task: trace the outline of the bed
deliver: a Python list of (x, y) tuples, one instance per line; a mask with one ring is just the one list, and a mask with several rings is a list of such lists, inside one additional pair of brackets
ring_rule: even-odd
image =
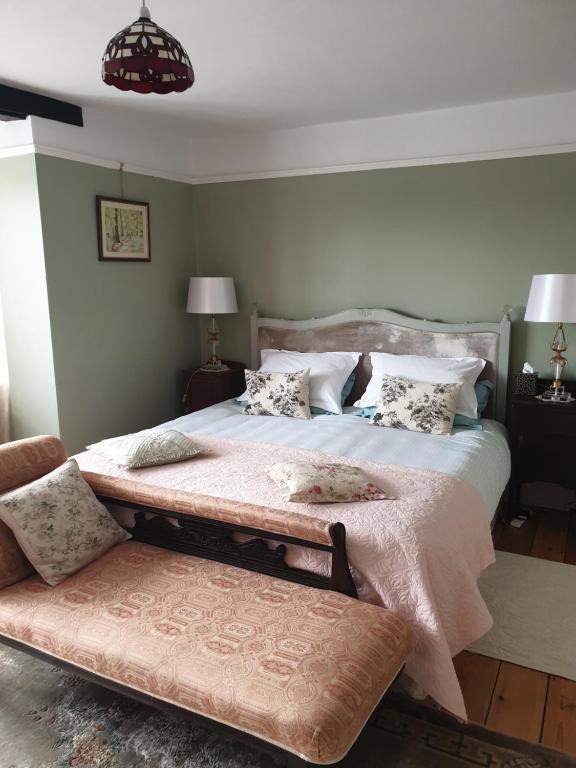
[[(416, 641), (405, 669), (416, 684), (452, 713), (465, 718), (464, 703), (451, 658), (487, 631), (492, 621), (476, 585), (480, 572), (494, 561), (490, 529), (510, 475), (510, 458), (504, 425), (510, 322), (506, 316), (498, 323), (449, 324), (414, 319), (386, 310), (349, 310), (326, 318), (296, 321), (252, 316), (252, 367), (259, 365), (260, 349), (285, 349), (295, 351), (363, 351), (350, 404), (363, 391), (370, 375), (368, 352), (378, 351), (435, 356), (478, 356), (488, 361), (481, 377), (490, 379), (495, 386), (481, 431), (455, 429), (450, 436), (424, 434), (371, 426), (348, 405), (342, 415), (317, 415), (310, 421), (285, 417), (246, 416), (236, 401), (226, 402), (163, 424), (194, 436), (204, 450), (200, 457), (180, 464), (135, 471), (122, 470), (91, 450), (76, 457), (84, 471), (137, 480), (142, 483), (205, 494), (343, 522), (346, 527), (348, 556), (361, 599), (390, 606), (411, 622)], [(360, 466), (394, 495), (394, 500), (355, 504), (305, 505), (286, 502), (262, 469), (277, 460), (313, 460), (318, 456)], [(328, 565), (320, 552), (305, 553), (292, 546), (288, 558), (290, 565), (325, 572)]]

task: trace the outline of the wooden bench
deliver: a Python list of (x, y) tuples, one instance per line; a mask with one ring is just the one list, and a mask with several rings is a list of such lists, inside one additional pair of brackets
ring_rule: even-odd
[[(50, 587), (34, 574), (0, 590), (0, 642), (40, 657), (140, 701), (199, 719), (235, 738), (248, 740), (264, 749), (290, 754), (290, 765), (333, 764), (343, 761), (378, 703), (401, 669), (409, 649), (409, 633), (405, 623), (389, 610), (357, 601), (346, 558), (344, 526), (321, 526), (311, 521), (309, 539), (304, 536), (309, 518), (294, 517), (287, 521), (266, 509), (267, 528), (256, 528), (257, 509), (241, 510), (245, 525), (230, 521), (235, 512), (229, 501), (172, 492), (88, 473), (87, 479), (104, 503), (133, 511), (133, 541), (121, 544), (56, 587)], [(61, 464), (66, 455), (56, 438), (37, 438), (0, 447), (0, 492), (35, 479)], [(324, 550), (333, 561), (329, 577), (287, 567), (285, 558), (287, 543)], [(17, 566), (10, 532), (0, 526), (0, 558), (9, 551), (12, 564)], [(249, 534), (250, 541), (236, 542), (236, 533)], [(270, 548), (266, 541), (282, 542)]]

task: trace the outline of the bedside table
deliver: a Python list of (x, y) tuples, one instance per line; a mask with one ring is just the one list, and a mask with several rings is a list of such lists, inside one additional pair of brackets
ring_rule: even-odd
[(222, 361), (227, 365), (229, 370), (217, 371), (204, 371), (199, 368), (183, 370), (184, 381), (182, 402), (184, 406), (185, 413), (193, 412), (237, 396), (241, 395), (246, 389), (244, 371), (246, 367), (243, 363), (229, 361)]
[(508, 410), (508, 422), (510, 445), (512, 456), (512, 472), (510, 488), (510, 516), (514, 517), (520, 506), (520, 496), (522, 483), (540, 481), (553, 483), (576, 490), (576, 402), (566, 403), (557, 403), (543, 402), (532, 396), (518, 396), (510, 398)]

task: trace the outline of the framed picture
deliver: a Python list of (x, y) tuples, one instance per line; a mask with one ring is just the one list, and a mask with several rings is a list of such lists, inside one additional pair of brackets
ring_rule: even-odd
[(151, 261), (149, 221), (149, 203), (97, 196), (96, 198), (98, 233), (99, 260), (136, 261)]

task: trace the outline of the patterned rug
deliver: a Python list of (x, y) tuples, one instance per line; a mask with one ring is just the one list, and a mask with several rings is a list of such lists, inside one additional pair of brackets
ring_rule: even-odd
[[(0, 646), (0, 768), (284, 768), (284, 762), (234, 740), (226, 741), (207, 730), (175, 716), (164, 714), (77, 678), (24, 654)], [(576, 760), (557, 752), (499, 735), (478, 726), (466, 726), (443, 714), (393, 694), (379, 709), (367, 728), (351, 763), (351, 768), (576, 768)]]

